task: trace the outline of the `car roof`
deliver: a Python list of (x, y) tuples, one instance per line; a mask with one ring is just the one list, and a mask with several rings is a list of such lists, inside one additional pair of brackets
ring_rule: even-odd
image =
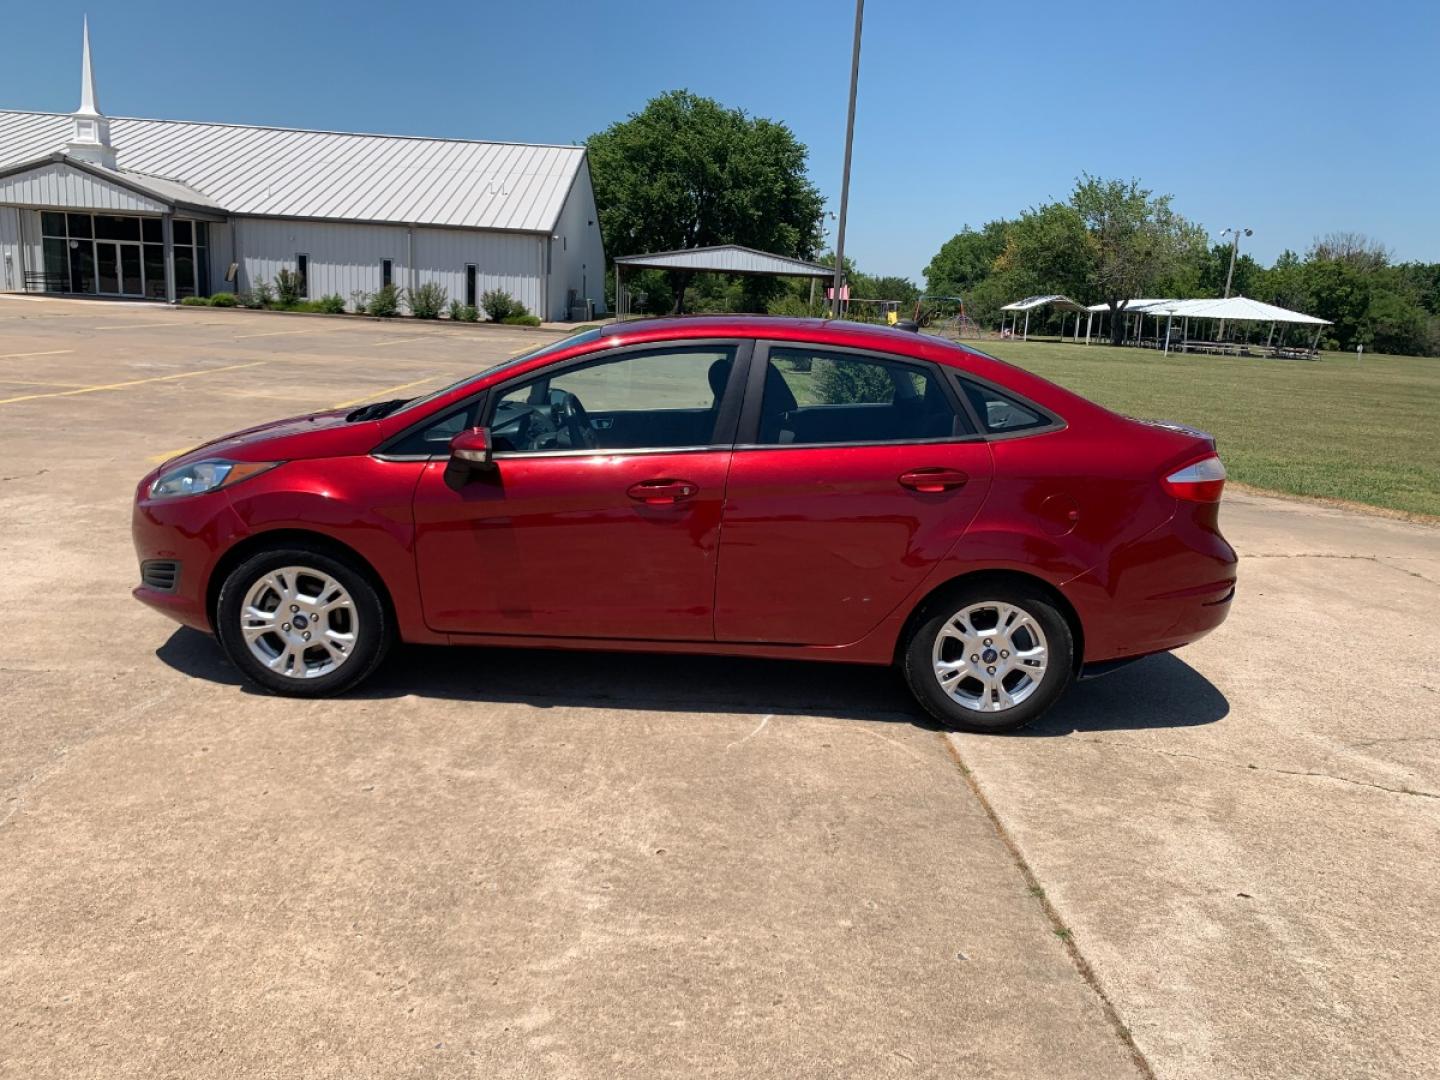
[(940, 339), (910, 331), (842, 319), (808, 318), (747, 314), (677, 316), (609, 323), (602, 330), (605, 336), (633, 340), (681, 337), (778, 337), (812, 341), (868, 341), (873, 347), (911, 352), (916, 341), (942, 343)]

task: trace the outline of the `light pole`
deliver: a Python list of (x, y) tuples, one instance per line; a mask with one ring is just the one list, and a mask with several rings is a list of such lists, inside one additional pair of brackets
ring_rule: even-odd
[[(1224, 293), (1224, 298), (1229, 299), (1241, 233), (1247, 237), (1252, 236), (1254, 231), (1250, 228), (1228, 228), (1222, 231), (1221, 236), (1232, 235), (1232, 248)], [(1225, 325), (1223, 318), (1220, 323), (1219, 335), (1223, 340)]]
[(844, 273), (844, 245), (856, 101), (863, 15), (863, 0), (856, 0), (856, 5), (846, 134), (842, 183), (835, 252), (835, 268), (833, 290), (832, 317), (839, 317)]

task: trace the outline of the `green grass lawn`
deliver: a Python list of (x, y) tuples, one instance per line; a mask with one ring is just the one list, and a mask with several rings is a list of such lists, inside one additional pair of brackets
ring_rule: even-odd
[(1231, 479), (1257, 487), (1303, 496), (1335, 498), (1424, 515), (1440, 516), (1440, 359), (1326, 353), (1316, 362), (1160, 354), (1152, 350), (1052, 343), (987, 341), (975, 343), (977, 348), (1032, 371), (1119, 412), (1139, 417), (1176, 420), (1213, 433)]

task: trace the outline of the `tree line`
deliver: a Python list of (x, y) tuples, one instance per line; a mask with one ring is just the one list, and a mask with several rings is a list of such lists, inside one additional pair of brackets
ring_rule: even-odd
[[(807, 174), (808, 150), (787, 127), (680, 89), (655, 98), (640, 112), (592, 136), (588, 144), (603, 239), (609, 256), (732, 243), (829, 265), (824, 199)], [(1117, 312), (1129, 298), (1214, 298), (1223, 294), (1232, 248), (1174, 210), (1171, 197), (1147, 189), (1138, 182), (1081, 175), (1067, 199), (1033, 207), (1016, 217), (965, 228), (942, 244), (926, 268), (924, 288), (905, 277), (867, 275), (847, 257), (846, 272), (852, 298), (900, 301), (907, 311), (921, 296), (963, 298), (967, 314), (983, 327), (998, 324), (1000, 306), (1023, 296), (1062, 293), (1086, 304), (1105, 303)], [(1242, 250), (1235, 262), (1231, 292), (1331, 320), (1323, 339), (1332, 348), (1440, 356), (1440, 263), (1396, 263), (1382, 244), (1352, 232), (1318, 238), (1302, 256), (1288, 250), (1267, 267)], [(686, 311), (768, 311), (778, 314), (814, 314), (823, 309), (807, 281), (644, 270), (626, 278), (634, 310), (659, 314)], [(852, 315), (875, 318), (878, 307), (854, 303)], [(1046, 315), (1036, 314), (1031, 330), (1043, 329)]]

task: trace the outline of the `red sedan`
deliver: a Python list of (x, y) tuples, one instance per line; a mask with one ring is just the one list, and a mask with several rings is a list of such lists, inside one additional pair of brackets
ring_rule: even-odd
[(718, 317), (626, 323), (576, 334), (425, 397), (303, 416), (228, 435), (166, 463), (139, 483), (132, 522), (142, 581), (134, 596), (184, 624), (215, 634), (249, 680), (279, 694), (320, 695), (344, 691), (372, 674), (394, 642), (643, 650), (898, 664), (920, 704), (946, 726), (987, 731), (1013, 729), (1044, 713), (1076, 677), (1196, 640), (1223, 622), (1234, 594), (1237, 558), (1216, 527), (1225, 473), (1209, 436), (1178, 425), (1126, 419), (1000, 360), (926, 335), (834, 321)]

